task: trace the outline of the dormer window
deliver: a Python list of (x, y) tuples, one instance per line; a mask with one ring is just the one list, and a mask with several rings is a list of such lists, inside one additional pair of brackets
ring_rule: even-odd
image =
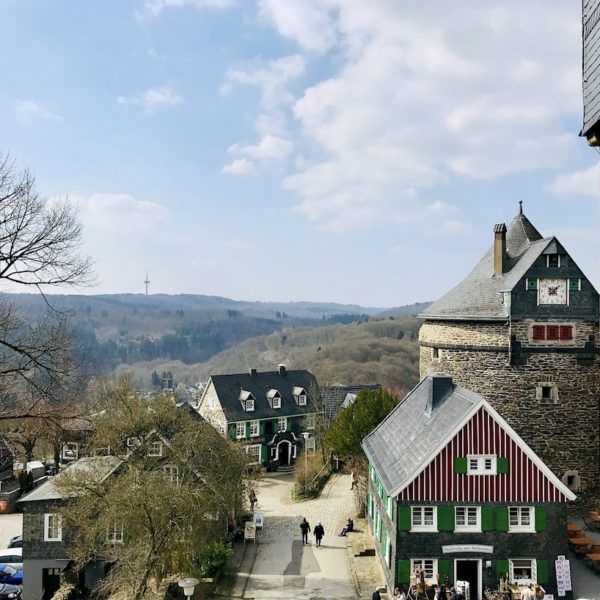
[(255, 399), (251, 392), (241, 389), (240, 392), (239, 399), (242, 405), (243, 410), (247, 412), (254, 411), (255, 407)]
[(270, 404), (273, 409), (280, 409), (282, 400), (281, 395), (278, 390), (274, 389), (269, 389), (267, 393), (267, 397)]
[(307, 402), (307, 398), (306, 394), (302, 394), (298, 396), (298, 404), (301, 406), (305, 406)]
[(300, 406), (306, 406), (307, 402), (307, 395), (305, 390), (301, 387), (295, 386), (293, 389), (293, 394), (297, 404)]
[(249, 412), (254, 411), (254, 399), (247, 399), (245, 403), (245, 411)]

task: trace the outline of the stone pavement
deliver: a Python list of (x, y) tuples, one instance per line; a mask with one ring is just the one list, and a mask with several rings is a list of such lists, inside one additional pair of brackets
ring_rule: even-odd
[[(360, 580), (350, 572), (350, 559), (354, 560), (353, 553), (348, 551), (349, 538), (340, 537), (339, 533), (348, 517), (354, 515), (354, 503), (348, 475), (333, 475), (317, 499), (296, 503), (292, 502), (290, 493), (293, 483), (291, 475), (270, 474), (265, 476), (258, 486), (257, 492), (258, 504), (256, 509), (265, 513), (264, 531), (258, 532), (256, 545), (249, 543), (243, 548), (237, 548), (238, 576), (229, 586), (222, 586), (218, 591), (218, 597), (224, 599), (260, 600), (265, 599), (355, 600), (359, 598), (370, 598), (373, 590), (371, 580), (376, 572), (367, 561), (377, 560), (373, 557), (359, 557), (360, 568), (357, 574), (368, 578), (363, 584), (368, 592), (361, 592)], [(305, 516), (312, 527), (320, 520), (326, 530), (321, 549), (316, 548), (312, 536), (308, 547), (301, 544), (299, 524)]]

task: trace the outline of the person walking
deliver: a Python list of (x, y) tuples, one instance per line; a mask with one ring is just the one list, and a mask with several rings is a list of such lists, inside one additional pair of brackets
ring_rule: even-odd
[(373, 592), (372, 596), (372, 600), (381, 600), (381, 596), (378, 588)]
[(254, 512), (254, 507), (257, 501), (256, 495), (254, 489), (250, 489), (249, 496), (249, 500), (251, 511), (252, 512)]
[(302, 544), (304, 545), (309, 543), (308, 540), (308, 535), (311, 531), (310, 525), (306, 519), (307, 518), (303, 518), (302, 522), (300, 523), (300, 527), (302, 535)]
[(358, 482), (358, 479), (354, 472), (352, 470), (351, 475), (351, 492), (355, 488)]
[(325, 533), (324, 528), (321, 523), (322, 522), (318, 522), (313, 531), (316, 541), (316, 547), (319, 548), (321, 547), (321, 542), (323, 537)]

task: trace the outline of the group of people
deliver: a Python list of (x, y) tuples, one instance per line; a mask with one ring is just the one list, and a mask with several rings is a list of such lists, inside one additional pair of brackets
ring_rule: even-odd
[[(393, 598), (395, 600), (407, 600), (407, 594), (402, 588), (396, 587), (394, 591)], [(440, 585), (437, 590), (435, 600), (447, 600), (447, 593), (445, 585)], [(450, 590), (450, 600), (466, 600), (462, 592), (452, 587)], [(372, 596), (372, 600), (381, 600), (381, 596), (379, 590), (376, 590)]]
[[(316, 547), (320, 549), (322, 542), (325, 533), (324, 527), (319, 520), (316, 525), (312, 531), (315, 537)], [(301, 521), (300, 526), (302, 537), (302, 545), (309, 545), (308, 538), (308, 534), (311, 533), (311, 528), (306, 518), (303, 518), (302, 523)]]

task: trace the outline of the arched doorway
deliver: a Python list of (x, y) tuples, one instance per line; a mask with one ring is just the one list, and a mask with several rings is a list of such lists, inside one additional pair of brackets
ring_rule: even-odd
[(287, 440), (283, 440), (277, 444), (278, 452), (278, 459), (280, 465), (285, 466), (290, 464), (291, 450), (291, 443)]

